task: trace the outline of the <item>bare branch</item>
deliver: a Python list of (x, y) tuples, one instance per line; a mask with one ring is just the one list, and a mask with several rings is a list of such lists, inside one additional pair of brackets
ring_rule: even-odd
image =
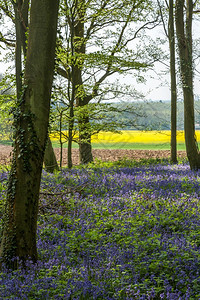
[[(124, 42), (124, 46), (125, 46), (130, 42), (137, 38), (138, 35), (140, 31), (146, 29), (151, 30), (155, 28), (157, 25), (158, 27), (158, 23), (155, 22), (159, 19), (157, 17), (156, 20), (150, 21), (141, 26), (134, 34), (132, 38), (128, 39), (127, 40), (125, 44)], [(147, 27), (150, 25), (152, 25), (151, 27)]]
[(157, 0), (157, 1), (159, 8), (160, 13), (162, 21), (165, 34), (169, 40), (169, 38), (168, 29), (167, 31), (164, 19), (161, 5), (159, 0)]
[(15, 47), (15, 40), (7, 39), (5, 38), (1, 32), (0, 33), (0, 42), (2, 42), (7, 46), (11, 47)]

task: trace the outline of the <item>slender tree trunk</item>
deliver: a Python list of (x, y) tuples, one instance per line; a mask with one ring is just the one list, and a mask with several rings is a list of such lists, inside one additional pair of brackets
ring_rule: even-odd
[[(73, 165), (72, 160), (72, 143), (73, 139), (74, 119), (74, 106), (75, 100), (76, 88), (75, 84), (76, 84), (75, 76), (76, 76), (75, 72), (75, 68), (77, 68), (72, 63), (71, 70), (71, 77), (72, 81), (71, 83), (69, 78), (68, 81), (68, 89), (69, 109), (69, 118), (68, 127), (69, 125), (68, 132), (68, 151), (67, 149), (68, 168), (71, 169)], [(74, 56), (74, 18), (72, 18), (72, 22), (71, 35), (71, 42), (72, 56)], [(70, 91), (70, 85), (71, 87), (71, 94)], [(68, 74), (69, 76), (70, 79), (70, 74)]]
[(64, 142), (60, 141), (60, 169), (62, 169), (63, 153), (63, 143)]
[(185, 139), (187, 156), (190, 164), (190, 168), (197, 171), (200, 167), (200, 156), (196, 139), (195, 132), (194, 104), (193, 85), (193, 75), (192, 52), (192, 20), (193, 4), (192, 0), (186, 0), (186, 19), (184, 22), (184, 15), (183, 11), (185, 3), (185, 0), (176, 0), (176, 28), (178, 43), (180, 62), (180, 67), (182, 83), (184, 100), (184, 123)]
[[(79, 151), (80, 161), (83, 165), (93, 161), (91, 141), (90, 125), (88, 112), (85, 116), (81, 116), (78, 121), (79, 129)], [(73, 45), (76, 56), (80, 54), (84, 55), (86, 50), (85, 49), (84, 32), (85, 4), (85, 0), (77, 1), (77, 6), (76, 8), (78, 12), (79, 18), (74, 27), (74, 43)], [(75, 62), (74, 69), (74, 85), (76, 89), (75, 97), (76, 99), (76, 106), (81, 107), (88, 105), (87, 97), (84, 90), (82, 75), (82, 70), (83, 58), (81, 58), (81, 61)]]
[(47, 142), (45, 150), (44, 157), (45, 170), (48, 172), (53, 173), (54, 171), (58, 171), (59, 169), (55, 154), (53, 148), (51, 141), (48, 134)]
[(70, 106), (69, 121), (68, 138), (68, 168), (71, 169), (73, 164), (72, 163), (72, 149), (73, 135), (74, 119), (74, 112), (73, 105), (74, 101), (70, 101)]
[(72, 160), (72, 142), (71, 133), (69, 129), (68, 145), (68, 153), (67, 151), (68, 155), (67, 158), (68, 156), (68, 168), (71, 169), (73, 165)]
[(62, 110), (60, 113), (59, 129), (59, 134), (60, 150), (60, 169), (62, 168), (63, 154), (63, 149), (62, 134)]
[(53, 80), (53, 74), (55, 51), (58, 10), (59, 0), (31, 0), (31, 15), (28, 44), (27, 56), (25, 68), (24, 82), (25, 82), (21, 100), (15, 112), (15, 128), (16, 128), (13, 160), (8, 185), (6, 205), (6, 209), (4, 217), (4, 225), (0, 253), (1, 261), (11, 268), (17, 268), (17, 262), (16, 257), (23, 261), (30, 258), (35, 262), (37, 259), (36, 234), (37, 224), (38, 202), (42, 167), (47, 136), (52, 82)]
[(171, 159), (172, 163), (177, 163), (177, 137), (176, 139), (177, 133), (177, 91), (176, 78), (176, 74), (175, 49), (175, 45), (174, 24), (174, 17), (173, 0), (169, 0), (169, 19), (168, 28), (169, 38), (170, 58), (170, 67), (171, 87)]

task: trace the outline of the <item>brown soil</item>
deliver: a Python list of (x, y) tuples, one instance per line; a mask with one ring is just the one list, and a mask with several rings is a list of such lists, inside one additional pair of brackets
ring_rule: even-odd
[[(169, 158), (170, 156), (170, 151), (168, 150), (135, 150), (113, 149), (94, 149), (93, 151), (93, 155), (94, 159), (99, 159), (103, 161), (116, 161), (124, 158), (137, 160), (151, 158)], [(9, 164), (11, 160), (11, 156), (12, 146), (0, 145), (0, 164)], [(75, 165), (79, 164), (79, 154), (78, 149), (73, 149), (72, 158), (74, 166)], [(67, 149), (63, 149), (63, 165), (67, 165)], [(182, 158), (187, 156), (186, 155), (185, 151), (178, 151), (178, 156)], [(59, 161), (59, 149), (55, 149), (56, 156)]]

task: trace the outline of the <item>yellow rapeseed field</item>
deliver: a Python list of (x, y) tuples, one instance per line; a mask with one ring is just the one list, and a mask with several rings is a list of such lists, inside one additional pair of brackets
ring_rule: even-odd
[[(96, 143), (100, 142), (113, 143), (121, 142), (130, 143), (169, 143), (170, 141), (170, 131), (128, 131), (125, 130), (120, 134), (108, 132), (101, 132), (92, 137), (92, 142)], [(183, 131), (179, 131), (177, 135), (177, 141), (180, 142), (184, 142), (184, 133)]]
[[(170, 131), (135, 131), (123, 130), (122, 129), (121, 134), (109, 132), (101, 132), (92, 136), (92, 142), (95, 143), (116, 143), (120, 142), (129, 143), (149, 143), (147, 144), (156, 143), (170, 143)], [(177, 134), (177, 142), (181, 142), (180, 143), (184, 142), (184, 132), (182, 131), (178, 131)], [(58, 134), (51, 134), (51, 139), (54, 141), (58, 141), (59, 137)], [(200, 141), (200, 131), (196, 131), (197, 140)]]

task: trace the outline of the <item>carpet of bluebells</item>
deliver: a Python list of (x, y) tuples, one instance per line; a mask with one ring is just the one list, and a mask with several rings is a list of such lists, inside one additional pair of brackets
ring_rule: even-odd
[[(167, 163), (131, 165), (127, 163), (123, 165), (97, 166), (62, 171), (55, 174), (43, 173), (41, 185), (40, 206), (38, 220), (38, 249), (39, 259), (35, 266), (30, 260), (24, 270), (21, 266), (17, 271), (2, 270), (0, 274), (0, 299), (114, 299), (200, 299), (200, 172), (191, 172), (187, 163), (181, 163), (177, 165), (171, 165)], [(5, 182), (8, 174), (2, 170), (0, 174), (0, 180), (1, 206), (5, 197)]]

